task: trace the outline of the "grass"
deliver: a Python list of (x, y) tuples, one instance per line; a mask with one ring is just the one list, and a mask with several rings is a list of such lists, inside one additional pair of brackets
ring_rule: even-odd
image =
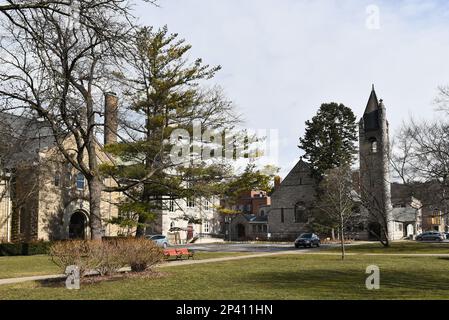
[[(429, 243), (415, 242), (411, 241), (407, 242), (393, 242), (390, 247), (386, 248), (379, 243), (374, 243), (364, 244), (358, 245), (346, 246), (346, 252), (351, 253), (358, 253), (362, 254), (367, 253), (395, 254), (449, 254), (449, 243)], [(341, 249), (338, 247), (333, 248), (325, 250), (327, 252), (340, 252)]]
[[(39, 256), (19, 257), (0, 257), (0, 279), (34, 276), (57, 274), (61, 273), (61, 271), (51, 260), (48, 256), (43, 255)], [(199, 260), (219, 258), (231, 256), (248, 255), (248, 253), (216, 252), (195, 252), (195, 260)]]
[(0, 257), (0, 279), (12, 278), (17, 277), (37, 276), (41, 275), (56, 274), (60, 272), (59, 268), (50, 260), (49, 256), (41, 255), (42, 256), (10, 257)]
[[(338, 256), (311, 255), (285, 255), (187, 266), (167, 267), (160, 270), (167, 274), (163, 277), (151, 279), (129, 279), (83, 285), (80, 291), (70, 291), (62, 287), (50, 287), (34, 282), (0, 287), (0, 299), (152, 299), (167, 299), (184, 300), (207, 299), (229, 300), (246, 299), (258, 300), (273, 299), (434, 299), (449, 299), (449, 260), (445, 258), (431, 257), (364, 256), (349, 256), (346, 261), (341, 261)], [(366, 268), (370, 265), (380, 266), (381, 290), (370, 291), (365, 288)]]

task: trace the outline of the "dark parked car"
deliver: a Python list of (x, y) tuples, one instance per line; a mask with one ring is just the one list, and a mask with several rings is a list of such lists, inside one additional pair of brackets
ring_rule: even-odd
[(416, 239), (418, 241), (440, 241), (438, 242), (445, 240), (446, 236), (439, 232), (435, 231), (428, 231), (430, 232), (425, 232), (417, 236)]
[(306, 234), (301, 234), (295, 241), (295, 247), (297, 248), (301, 247), (301, 246), (305, 248), (308, 247), (312, 247), (314, 246), (319, 247), (320, 245), (320, 239), (316, 234), (312, 233), (304, 233)]

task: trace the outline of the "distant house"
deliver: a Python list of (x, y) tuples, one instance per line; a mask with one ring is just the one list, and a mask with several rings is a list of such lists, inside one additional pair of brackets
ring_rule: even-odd
[(158, 234), (162, 234), (168, 237), (171, 244), (184, 244), (190, 242), (211, 242), (224, 241), (221, 233), (220, 216), (217, 209), (219, 205), (219, 201), (218, 197), (208, 198), (202, 198), (182, 199), (174, 200), (164, 200), (163, 210), (160, 211), (155, 221), (149, 224), (146, 230), (146, 235)]
[(270, 209), (271, 197), (264, 191), (249, 191), (242, 193), (237, 202), (232, 209), (241, 213), (229, 218), (224, 227), (224, 232), (227, 236), (227, 240), (237, 240), (241, 241), (248, 240), (266, 240), (268, 235), (268, 210)]

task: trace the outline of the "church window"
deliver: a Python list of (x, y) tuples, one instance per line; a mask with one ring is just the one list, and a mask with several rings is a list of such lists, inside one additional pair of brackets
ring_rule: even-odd
[(173, 199), (170, 199), (169, 202), (169, 212), (174, 212), (175, 210), (175, 204)]
[(303, 203), (301, 202), (300, 202), (295, 205), (295, 211), (294, 209), (295, 217), (295, 223), (306, 223), (308, 222), (308, 218), (306, 214), (306, 209)]
[(378, 143), (376, 139), (375, 138), (371, 138), (373, 139), (370, 139), (371, 147), (371, 153), (375, 154), (376, 153), (378, 152)]
[(284, 209), (285, 208), (281, 208), (281, 223), (284, 223), (285, 222)]
[(262, 217), (265, 216), (265, 212), (263, 209), (260, 214)]

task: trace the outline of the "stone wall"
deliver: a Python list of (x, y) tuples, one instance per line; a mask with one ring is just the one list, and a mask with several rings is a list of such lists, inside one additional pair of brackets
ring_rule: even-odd
[(310, 230), (307, 222), (303, 221), (299, 222), (295, 221), (295, 206), (300, 205), (305, 208), (305, 214), (312, 218), (311, 213), (315, 199), (316, 191), (316, 181), (311, 177), (309, 165), (301, 159), (277, 189), (271, 196), (271, 205), (268, 216), (268, 232), (271, 236), (271, 240), (293, 240), (301, 234)]

